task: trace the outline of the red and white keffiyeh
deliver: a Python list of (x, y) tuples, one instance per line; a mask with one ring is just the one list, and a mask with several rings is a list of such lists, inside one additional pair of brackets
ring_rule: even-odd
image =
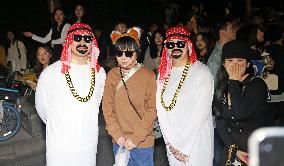
[(93, 71), (95, 68), (97, 72), (99, 71), (100, 67), (98, 63), (98, 57), (100, 52), (99, 49), (94, 33), (93, 34), (92, 29), (89, 25), (81, 23), (75, 23), (69, 28), (66, 39), (65, 40), (60, 60), (62, 63), (61, 73), (66, 74), (64, 73), (68, 72), (71, 67), (70, 68), (71, 59), (72, 61), (71, 49), (70, 45), (72, 44), (74, 35), (79, 34), (86, 34), (91, 35), (93, 36), (92, 41), (92, 47), (91, 52), (89, 56), (90, 60), (90, 65)]
[[(165, 43), (171, 39), (178, 39), (187, 42), (188, 46), (189, 53), (189, 57), (188, 57), (191, 64), (192, 64), (196, 61), (197, 57), (194, 48), (192, 47), (192, 43), (189, 37), (190, 37), (190, 33), (183, 27), (181, 26), (177, 26), (175, 27), (169, 28), (166, 33), (166, 38), (164, 42)], [(168, 50), (164, 44), (164, 46), (162, 52), (161, 62), (159, 68), (159, 72), (158, 81), (162, 84), (170, 71), (172, 66), (172, 60), (168, 53)]]

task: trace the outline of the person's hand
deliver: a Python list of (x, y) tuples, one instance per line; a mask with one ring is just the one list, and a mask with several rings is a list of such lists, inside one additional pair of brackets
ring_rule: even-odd
[(23, 35), (27, 37), (32, 37), (34, 34), (30, 32), (23, 32)]
[(34, 82), (30, 80), (26, 80), (26, 83), (31, 87), (33, 91), (36, 91), (37, 84)]
[(125, 142), (125, 147), (127, 150), (131, 150), (137, 147), (138, 146), (134, 144), (131, 140), (131, 139), (128, 138)]
[(174, 155), (176, 155), (180, 153), (180, 151), (175, 148), (171, 145), (169, 145), (170, 152)]
[(188, 161), (188, 157), (185, 155), (181, 153), (177, 154), (179, 155), (174, 155), (176, 159), (184, 163), (185, 165)]
[(233, 80), (237, 80), (242, 82), (247, 76), (249, 74), (245, 74), (246, 67), (243, 67), (237, 63), (233, 63), (232, 65), (228, 66), (225, 67), (227, 72), (229, 76), (229, 79)]
[(173, 147), (174, 146), (169, 145), (170, 152), (173, 154), (176, 159), (180, 161), (185, 163), (188, 162), (188, 156), (185, 155), (180, 152), (180, 151)]
[(247, 165), (248, 165), (248, 153), (238, 150), (237, 150), (236, 154), (237, 158), (241, 160), (241, 161)]
[(117, 144), (120, 146), (124, 147), (125, 145), (125, 141), (126, 141), (124, 137), (120, 137), (117, 141)]

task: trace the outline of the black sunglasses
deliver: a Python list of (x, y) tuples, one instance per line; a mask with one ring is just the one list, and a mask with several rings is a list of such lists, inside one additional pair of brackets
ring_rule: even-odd
[(91, 43), (93, 36), (89, 35), (74, 35), (73, 40), (77, 42), (80, 42), (82, 39), (83, 38), (86, 43)]
[(171, 49), (172, 49), (176, 46), (175, 45), (179, 48), (184, 48), (185, 46), (185, 42), (183, 41), (178, 41), (175, 43), (176, 42), (171, 42), (169, 41), (164, 44), (166, 44), (166, 48)]
[(127, 51), (117, 50), (116, 49), (115, 54), (117, 57), (121, 57), (123, 54), (124, 52), (125, 54), (125, 56), (129, 58), (131, 58), (132, 57), (134, 52), (135, 52), (135, 50), (133, 51)]

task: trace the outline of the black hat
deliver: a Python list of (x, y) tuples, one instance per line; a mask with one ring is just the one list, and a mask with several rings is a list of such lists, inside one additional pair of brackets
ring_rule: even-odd
[(222, 59), (233, 58), (241, 58), (250, 60), (251, 58), (251, 54), (249, 46), (244, 42), (240, 40), (233, 40), (224, 44), (222, 50)]

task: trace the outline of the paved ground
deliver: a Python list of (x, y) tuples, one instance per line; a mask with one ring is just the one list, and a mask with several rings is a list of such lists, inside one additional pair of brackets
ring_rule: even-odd
[[(33, 137), (29, 134), (28, 134), (26, 130), (22, 128), (16, 136), (9, 140), (4, 142), (0, 142), (0, 165), (3, 166), (45, 166), (45, 141), (40, 133)], [(97, 159), (97, 166), (112, 166), (114, 162), (114, 158), (112, 150), (112, 144), (111, 139), (107, 133), (105, 129), (105, 123), (102, 115), (100, 113), (99, 118), (99, 125), (100, 129), (99, 136), (98, 148)], [(154, 158), (155, 162), (155, 166), (168, 166), (166, 157), (166, 153), (162, 141), (157, 141), (155, 147)]]

